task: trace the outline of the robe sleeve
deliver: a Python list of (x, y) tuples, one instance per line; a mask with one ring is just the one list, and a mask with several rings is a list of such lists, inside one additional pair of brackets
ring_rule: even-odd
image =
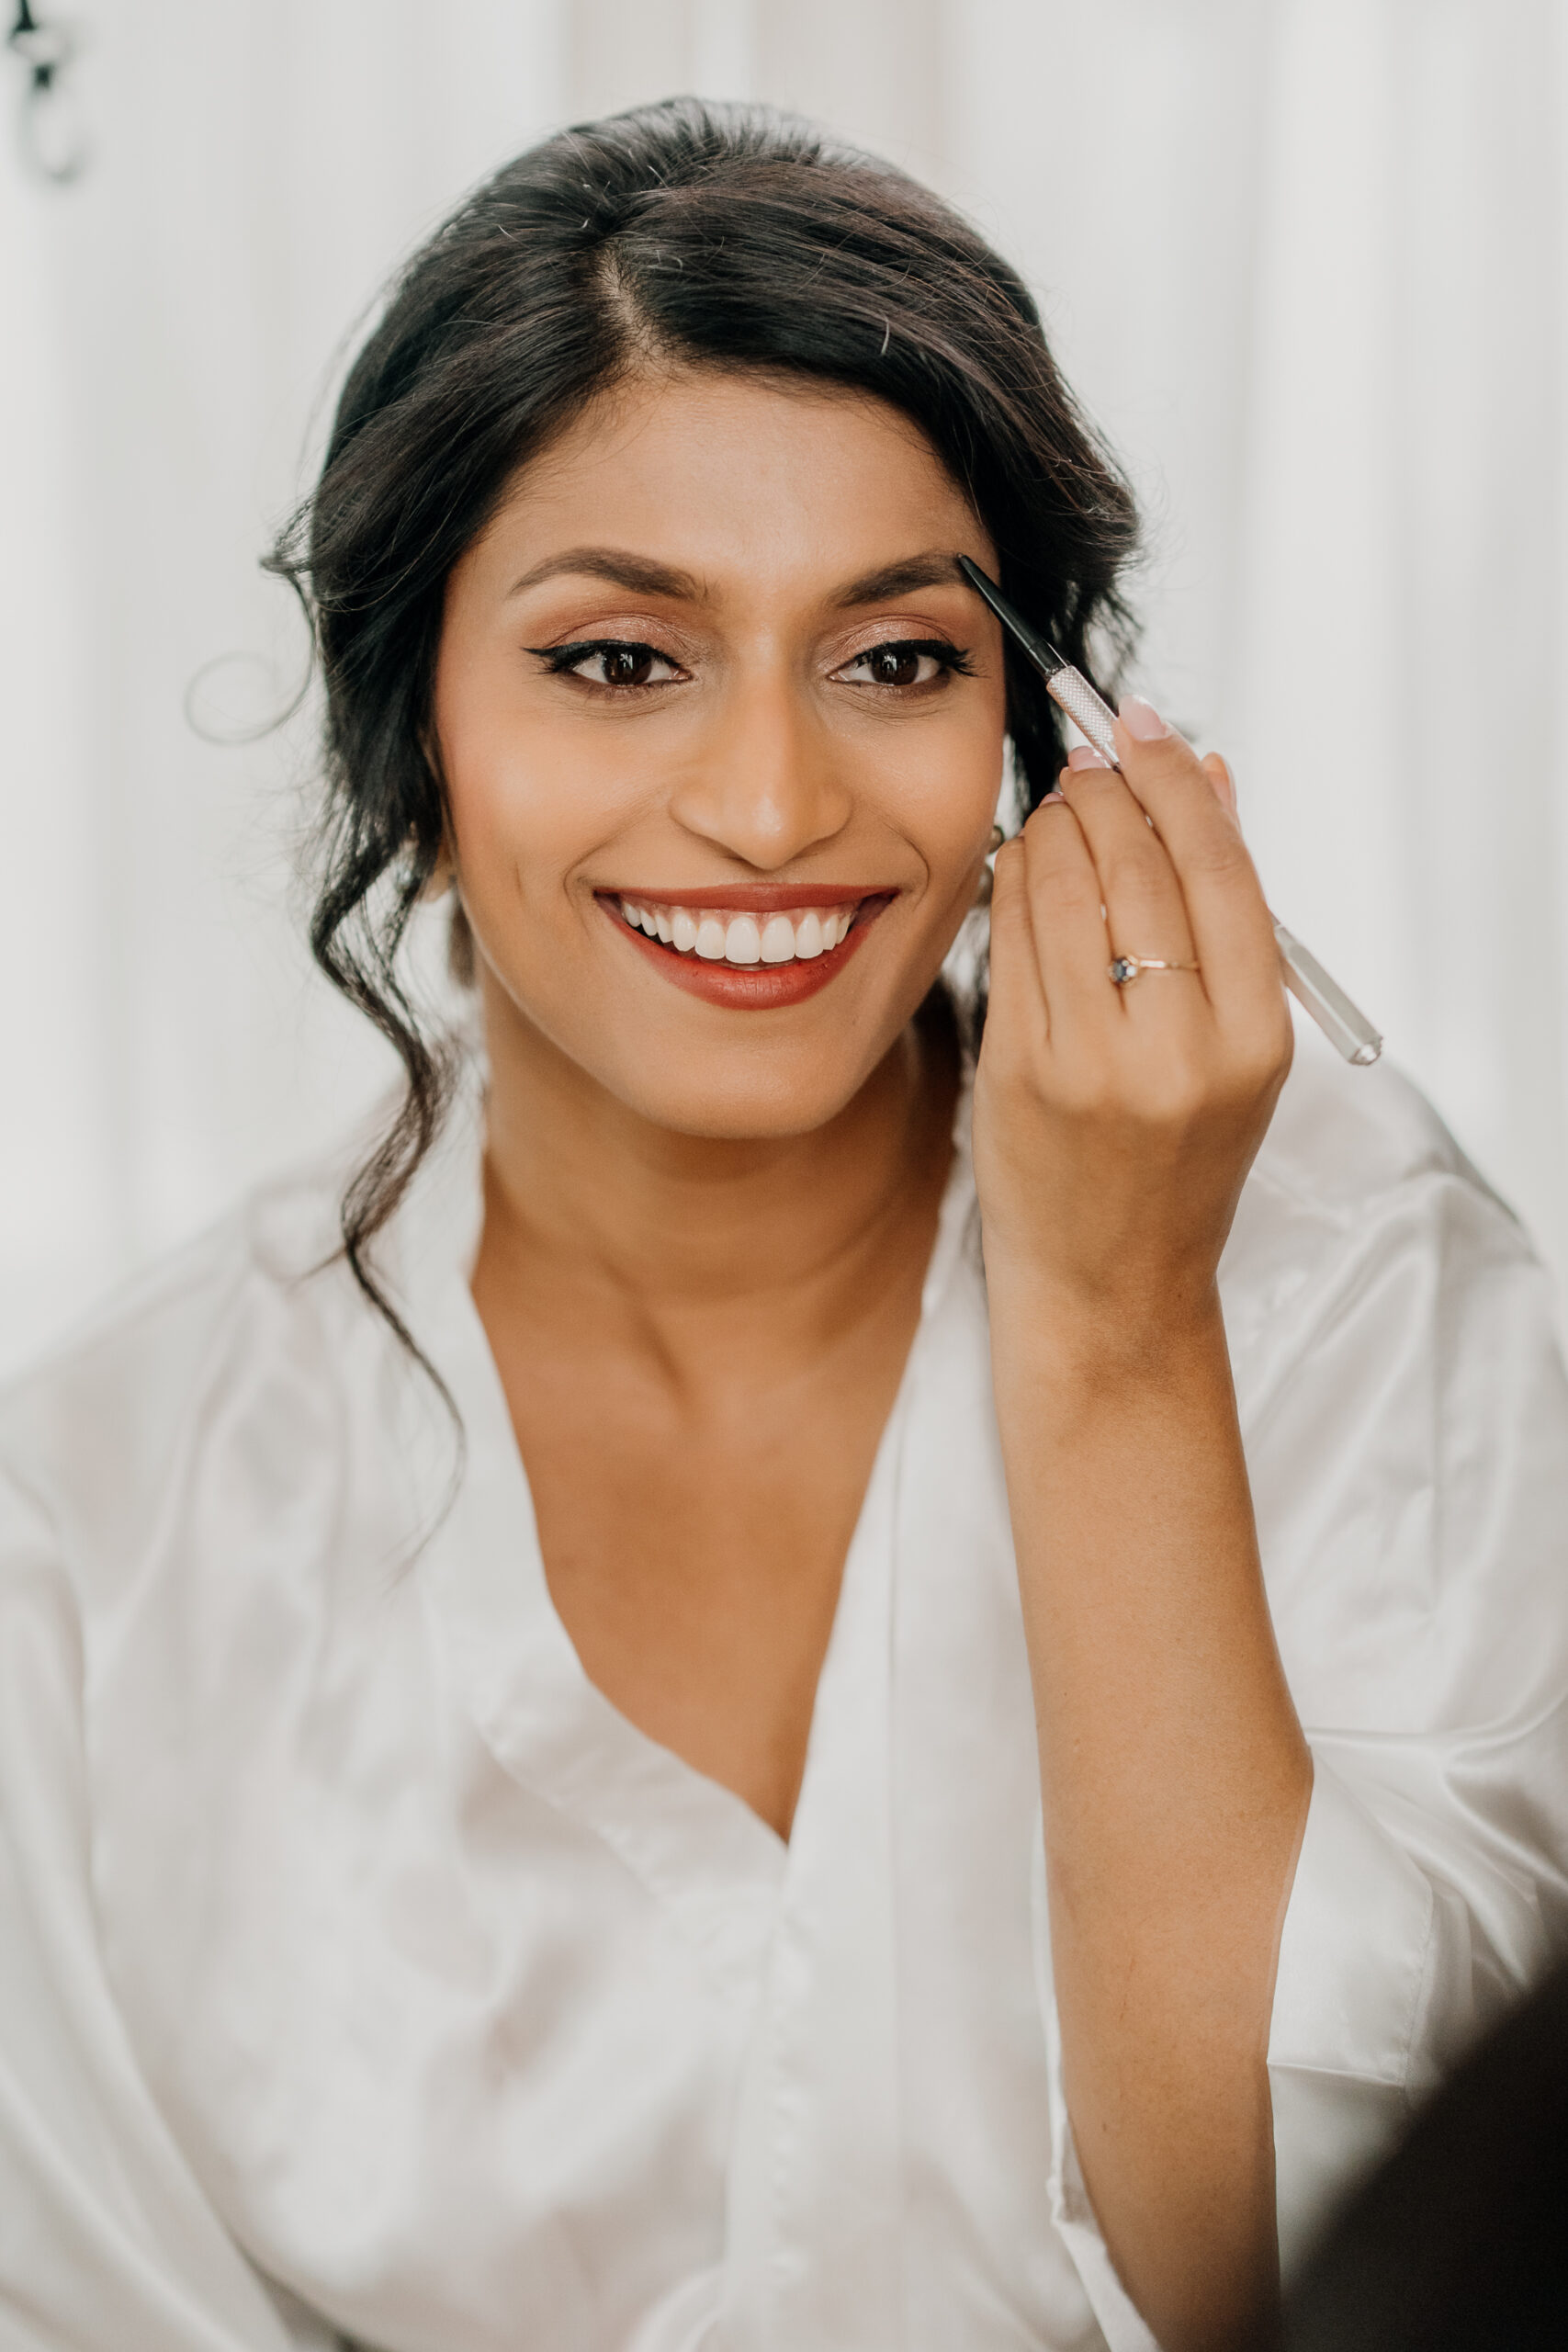
[[(1266, 1580), (1286, 1672), (1314, 1755), (1314, 1792), (1281, 1928), (1269, 2048), (1281, 2263), (1287, 2281), (1340, 2199), (1395, 2143), (1416, 2104), (1568, 1942), (1568, 1397), (1549, 1283), (1515, 1221), (1466, 1170), (1420, 1170), (1332, 1238), (1310, 1281), (1272, 1312), (1249, 1377), (1238, 1378)], [(1061, 2086), (1059, 2031), (1047, 2000), (1055, 2153), (1051, 2201), (1111, 2352), (1151, 2352), (1153, 2338), (1116, 2277), (1081, 2181)]]
[[(1276, 1632), (1314, 1761), (1314, 1794), (1281, 1933), (1269, 2043), (1281, 2256), (1288, 2276), (1355, 2178), (1389, 2150), (1418, 2102), (1568, 1942), (1568, 1397), (1550, 1283), (1515, 1221), (1467, 1172), (1448, 1169), (1415, 1179), (1346, 1248), (1314, 1309), (1301, 1371), (1265, 1408), (1249, 1452)], [(1282, 1507), (1287, 1483), (1302, 1490), (1294, 1509)]]
[(76, 1609), (47, 1512), (0, 1470), (0, 2352), (300, 2352), (335, 2340), (302, 2313), (291, 2319), (227, 2233), (175, 2142), (142, 2078), (104, 1965), (94, 1899), (83, 1725), (83, 1648)]

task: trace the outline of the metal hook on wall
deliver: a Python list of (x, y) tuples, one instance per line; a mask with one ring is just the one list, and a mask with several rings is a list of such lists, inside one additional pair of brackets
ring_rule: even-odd
[(26, 69), (28, 77), (21, 95), (19, 134), (23, 161), (35, 175), (56, 184), (66, 184), (80, 175), (89, 157), (86, 134), (65, 74), (76, 51), (73, 36), (59, 24), (40, 23), (28, 0), (18, 0), (16, 17), (6, 42)]

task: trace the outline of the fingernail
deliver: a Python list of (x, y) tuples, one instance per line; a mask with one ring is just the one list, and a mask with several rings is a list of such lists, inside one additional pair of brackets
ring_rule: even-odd
[(1139, 741), (1154, 741), (1164, 738), (1171, 732), (1166, 722), (1147, 701), (1136, 695), (1122, 696), (1119, 706), (1118, 716), (1130, 735)]
[(1066, 763), (1068, 768), (1076, 772), (1094, 768), (1106, 769), (1110, 764), (1096, 747), (1087, 743), (1075, 746), (1069, 752)]
[(1038, 806), (1043, 807), (1053, 805), (1065, 805), (1065, 796), (1058, 790), (1054, 789), (1042, 797)]
[(1237, 815), (1237, 805), (1235, 783), (1230, 770), (1223, 756), (1216, 753), (1213, 755), (1219, 773), (1216, 778), (1216, 791), (1223, 803), (1233, 816)]

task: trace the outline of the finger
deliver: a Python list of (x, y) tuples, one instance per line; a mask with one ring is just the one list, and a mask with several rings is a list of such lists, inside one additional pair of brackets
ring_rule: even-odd
[(1231, 1022), (1262, 1007), (1277, 1019), (1280, 979), (1271, 919), (1235, 820), (1218, 799), (1213, 783), (1189, 745), (1145, 703), (1131, 696), (1123, 702), (1113, 735), (1126, 784), (1150, 817), (1176, 872), (1209, 999)]
[[(1123, 778), (1106, 763), (1090, 759), (1076, 763), (1065, 786), (1095, 862), (1106, 910), (1110, 955), (1151, 958), (1179, 965), (1196, 960), (1183, 895), (1169, 854)], [(1192, 975), (1136, 992), (1140, 1015), (1157, 1006), (1159, 1018), (1190, 1013), (1194, 989), (1201, 995), (1201, 976)], [(1122, 996), (1125, 1009), (1134, 1009), (1131, 995)]]
[(1209, 752), (1200, 763), (1201, 770), (1209, 779), (1222, 805), (1235, 820), (1237, 816), (1237, 803), (1234, 778), (1225, 760), (1218, 752)]
[(1021, 839), (1006, 842), (995, 855), (989, 914), (989, 987), (986, 1023), (987, 1050), (995, 1057), (1005, 1057), (1015, 1049), (1022, 1057), (1049, 1036), (1048, 1012), (1039, 976), (1026, 881), (1026, 856)]
[[(1054, 1041), (1058, 1046), (1092, 1032), (1104, 1033), (1117, 1012), (1116, 990), (1109, 985), (1108, 969), (1111, 953), (1100, 873), (1074, 807), (1065, 789), (1047, 797), (1028, 821), (1021, 837), (1034, 946)], [(1070, 772), (1062, 777), (1063, 788), (1072, 784)]]

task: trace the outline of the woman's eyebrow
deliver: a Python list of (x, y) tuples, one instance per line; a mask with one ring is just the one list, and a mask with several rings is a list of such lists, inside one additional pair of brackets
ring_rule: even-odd
[[(509, 600), (552, 578), (570, 574), (598, 579), (637, 594), (703, 601), (704, 590), (694, 575), (632, 551), (607, 548), (581, 547), (562, 551), (541, 561), (513, 582), (506, 594)], [(964, 584), (953, 552), (942, 548), (895, 561), (844, 584), (833, 600), (840, 608), (880, 602), (935, 584)]]
[(667, 596), (700, 601), (704, 593), (693, 575), (629, 551), (607, 548), (584, 547), (566, 550), (545, 560), (514, 581), (507, 593), (507, 601), (553, 577), (570, 574), (600, 579), (639, 594)]
[(880, 602), (935, 584), (964, 584), (955, 556), (950, 550), (932, 550), (892, 563), (851, 582), (839, 592), (835, 601), (841, 606)]

